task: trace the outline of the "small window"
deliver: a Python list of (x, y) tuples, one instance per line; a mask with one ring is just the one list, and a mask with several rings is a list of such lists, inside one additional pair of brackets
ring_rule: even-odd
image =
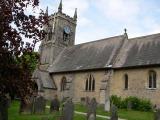
[(128, 75), (126, 73), (124, 76), (124, 89), (128, 89)]
[(148, 83), (149, 81), (148, 85), (150, 85), (147, 87), (152, 88), (156, 88), (157, 87), (156, 83), (157, 75), (156, 77), (156, 72), (154, 71), (149, 71), (149, 79)]
[(61, 81), (61, 91), (64, 91), (66, 88), (66, 77), (63, 77)]
[(95, 89), (95, 81), (94, 77), (90, 74), (86, 81), (85, 86), (85, 90), (88, 91), (94, 91)]

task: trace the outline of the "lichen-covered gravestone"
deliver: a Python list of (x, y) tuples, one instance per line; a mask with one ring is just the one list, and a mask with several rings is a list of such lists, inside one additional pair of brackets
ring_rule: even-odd
[[(91, 120), (88, 118), (92, 118), (92, 120), (94, 120), (96, 119), (96, 113), (97, 103), (95, 98), (92, 98), (88, 105), (87, 106), (87, 120)], [(94, 115), (94, 117), (90, 117), (93, 116)], [(93, 119), (93, 118), (94, 118), (95, 119)]]
[(62, 113), (62, 117), (63, 115), (62, 120), (73, 120), (74, 114), (74, 105), (71, 99), (68, 99), (64, 105), (64, 107)]
[(50, 113), (54, 112), (55, 111), (59, 111), (60, 103), (60, 102), (57, 97), (57, 94), (55, 97), (51, 102), (50, 109)]
[(46, 100), (43, 98), (45, 97), (39, 96), (37, 97), (36, 98), (34, 102), (34, 113), (37, 114), (35, 113), (39, 114), (43, 114), (45, 111), (46, 104)]
[(111, 116), (110, 120), (118, 120), (118, 110), (116, 106), (115, 105), (111, 105)]
[(154, 115), (154, 120), (160, 120), (160, 109), (157, 109), (157, 110)]
[(4, 96), (0, 96), (0, 120), (8, 120), (8, 99)]

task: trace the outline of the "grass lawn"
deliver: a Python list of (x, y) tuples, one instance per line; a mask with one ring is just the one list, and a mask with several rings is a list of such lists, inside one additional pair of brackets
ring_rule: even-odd
[[(49, 114), (49, 109), (46, 109), (46, 113), (42, 115), (27, 115), (21, 114), (23, 115), (19, 115), (18, 110), (19, 112), (19, 102), (17, 101), (13, 101), (10, 108), (9, 109), (9, 120), (41, 120), (43, 116), (44, 117), (48, 117), (49, 119), (50, 120), (57, 120), (56, 117), (57, 115), (58, 117), (58, 113), (53, 114)], [(153, 113), (151, 112), (145, 112), (135, 111), (119, 110), (118, 113), (119, 117), (122, 118), (129, 120), (153, 120)], [(75, 110), (81, 112), (86, 112), (86, 108), (82, 105), (78, 104), (75, 106)], [(107, 116), (105, 115), (109, 116), (109, 113), (105, 112), (102, 107), (99, 107), (97, 110), (97, 114)], [(86, 120), (86, 116), (84, 115), (75, 114), (74, 116), (74, 120)], [(98, 118), (95, 120), (105, 120), (107, 119), (102, 118)]]
[[(121, 119), (122, 118), (129, 120), (153, 120), (153, 112), (143, 112), (139, 111), (127, 110), (119, 109), (118, 111), (118, 115)], [(76, 111), (85, 112), (86, 112), (86, 110), (85, 106), (78, 104), (77, 104), (75, 108)], [(97, 112), (97, 114), (107, 116), (105, 115), (109, 116), (109, 113), (104, 111), (102, 107), (98, 107)]]
[[(25, 114), (19, 115), (19, 102), (17, 101), (13, 101), (10, 107), (8, 113), (9, 111), (9, 120), (40, 120), (44, 117), (48, 117), (49, 119), (50, 120), (57, 120), (56, 117), (57, 115), (58, 117), (58, 113), (53, 114), (49, 114), (49, 109), (46, 109), (46, 113), (42, 115), (23, 115)], [(86, 120), (86, 116), (84, 115), (75, 114), (74, 116), (74, 120)], [(102, 118), (101, 118), (97, 118), (97, 120), (107, 120)]]

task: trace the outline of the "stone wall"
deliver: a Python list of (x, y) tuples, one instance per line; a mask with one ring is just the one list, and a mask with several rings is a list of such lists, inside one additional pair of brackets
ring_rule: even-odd
[[(111, 81), (110, 86), (111, 87), (110, 94), (115, 95), (121, 96), (123, 97), (132, 96), (136, 96), (142, 98), (150, 99), (153, 104), (158, 104), (156, 105), (160, 106), (160, 99), (159, 101), (160, 95), (160, 68), (137, 68), (137, 69), (119, 70), (115, 70), (113, 74), (115, 74), (114, 75)], [(157, 88), (155, 89), (149, 89), (148, 84), (148, 78), (149, 80), (148, 74), (150, 70), (154, 70), (157, 74)], [(124, 75), (127, 74), (128, 74), (128, 89), (124, 89)]]
[[(64, 97), (67, 93), (61, 91), (60, 87), (61, 83), (61, 79), (65, 76), (67, 80), (68, 78), (70, 82), (71, 80), (70, 86), (71, 84), (70, 89), (71, 89), (68, 93), (70, 97), (72, 97), (74, 102), (80, 102), (82, 98), (84, 98), (88, 96), (91, 97), (95, 97), (98, 102), (100, 99), (100, 93), (101, 81), (105, 79), (105, 71), (95, 71), (91, 72), (80, 72), (64, 74), (60, 74), (54, 75), (52, 76), (56, 84), (57, 88), (58, 88), (57, 93), (58, 94), (60, 99)], [(95, 80), (95, 91), (90, 92), (85, 90), (85, 86), (87, 78), (90, 75), (88, 74), (92, 74)]]

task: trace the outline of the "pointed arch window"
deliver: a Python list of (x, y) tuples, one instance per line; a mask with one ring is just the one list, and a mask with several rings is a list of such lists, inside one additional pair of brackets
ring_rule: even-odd
[(126, 89), (127, 91), (128, 87), (128, 74), (125, 74), (124, 77), (124, 89)]
[(67, 83), (66, 77), (63, 77), (61, 81), (61, 91), (65, 91), (66, 87), (66, 83)]
[(94, 91), (95, 89), (95, 80), (93, 76), (93, 75), (90, 74), (88, 78), (86, 79), (85, 88), (86, 91)]
[(157, 86), (157, 77), (156, 72), (152, 70), (153, 71), (149, 71), (149, 75), (148, 78), (149, 76), (148, 87), (151, 88), (156, 88)]

